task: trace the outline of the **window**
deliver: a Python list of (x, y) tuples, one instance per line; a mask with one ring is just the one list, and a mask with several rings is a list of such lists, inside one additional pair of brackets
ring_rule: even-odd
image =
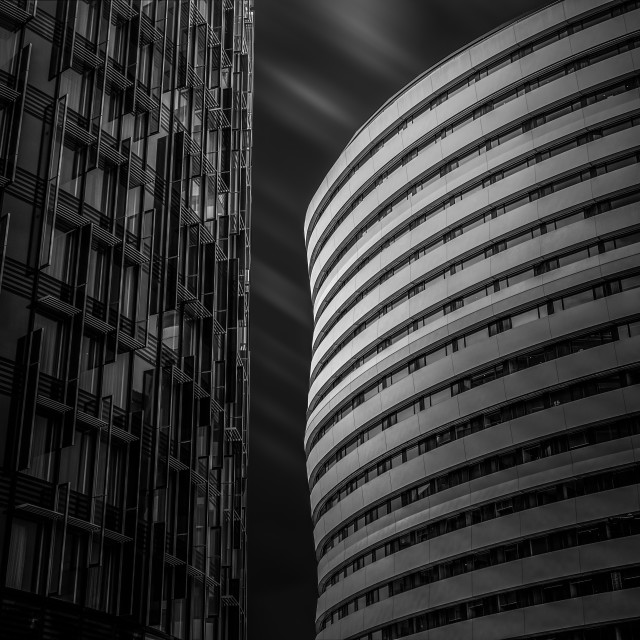
[(108, 265), (106, 258), (106, 253), (98, 246), (94, 245), (90, 253), (89, 262), (89, 268), (87, 276), (87, 294), (92, 297), (101, 300), (106, 292), (107, 287)]
[(486, 339), (487, 335), (487, 330), (484, 328), (477, 331), (470, 333), (465, 336), (465, 346), (468, 347), (474, 344), (479, 343)]
[[(92, 91), (91, 75), (89, 72), (79, 73), (73, 69), (67, 69), (61, 77), (61, 86), (60, 95), (67, 94), (67, 104), (68, 108), (76, 112), (82, 117), (86, 117), (90, 116), (91, 95)], [(68, 112), (68, 117), (75, 118), (75, 114)], [(69, 149), (64, 153), (72, 153)], [(83, 5), (82, 1), (76, 4)], [(81, 127), (84, 123), (80, 120)]]
[(60, 595), (63, 599), (75, 602), (79, 602), (83, 596), (86, 573), (85, 569), (86, 561), (87, 541), (85, 537), (74, 533), (68, 532), (65, 541), (62, 571), (61, 590)]
[(85, 334), (82, 339), (79, 384), (80, 388), (87, 391), (97, 396), (99, 395), (100, 369), (102, 362), (102, 340), (98, 339), (93, 339)]
[(511, 319), (511, 327), (514, 328), (519, 326), (525, 324), (532, 322), (538, 319), (538, 309), (534, 308), (514, 315)]
[(92, 43), (96, 41), (97, 33), (98, 21), (97, 23), (98, 9), (97, 4), (95, 0), (91, 0), (88, 2), (78, 1), (76, 4), (76, 31), (83, 37)]
[(138, 276), (139, 266), (129, 266), (125, 268), (122, 281), (121, 298), (121, 303), (120, 312), (128, 318), (132, 320), (136, 320), (136, 307), (138, 300)]
[(88, 571), (86, 602), (87, 606), (92, 608), (101, 609), (110, 613), (115, 613), (114, 608), (117, 585), (117, 571), (119, 556), (119, 547), (115, 546), (104, 545), (102, 566), (93, 566)]
[(511, 591), (506, 593), (498, 595), (498, 602), (500, 611), (506, 611), (514, 609), (518, 607), (517, 592)]
[(628, 324), (622, 325), (619, 329), (619, 335), (620, 339), (626, 339), (640, 335), (640, 321), (636, 321)]
[(66, 283), (73, 284), (75, 276), (75, 254), (76, 244), (74, 231), (65, 233), (56, 228), (53, 235), (51, 259), (51, 263), (48, 270), (49, 274), (58, 280)]
[(58, 453), (60, 445), (60, 424), (52, 418), (36, 415), (33, 426), (30, 459), (28, 468), (25, 473), (49, 482), (55, 482), (56, 465)]
[(110, 36), (108, 42), (109, 50), (108, 52), (110, 57), (114, 59), (117, 63), (124, 64), (124, 57), (126, 50), (126, 37), (127, 25), (126, 23), (116, 22), (116, 24), (112, 26)]
[(413, 404), (404, 408), (397, 413), (397, 422), (400, 422), (410, 417), (415, 413)]
[(447, 387), (442, 389), (431, 394), (430, 398), (430, 402), (431, 406), (435, 405), (450, 398), (451, 396), (451, 390)]
[(76, 431), (73, 446), (63, 447), (60, 452), (60, 466), (58, 483), (64, 483), (69, 482), (72, 490), (91, 495), (94, 469), (96, 436), (93, 431)]
[(12, 523), (6, 578), (6, 586), (27, 591), (34, 591), (37, 583), (36, 579), (37, 559), (38, 555), (36, 551), (39, 537), (39, 526), (35, 523), (15, 518)]
[(35, 329), (42, 329), (42, 347), (40, 361), (40, 372), (58, 378), (63, 378), (66, 368), (68, 333), (68, 327), (64, 322), (58, 321), (41, 315), (37, 315), (35, 321)]
[(71, 149), (65, 146), (62, 151), (62, 157), (60, 173), (60, 187), (76, 198), (80, 196), (82, 181), (82, 175), (84, 171), (86, 155), (86, 148)]
[(566, 310), (571, 308), (577, 306), (584, 304), (593, 300), (593, 292), (590, 290), (586, 290), (563, 298), (562, 301), (563, 308)]

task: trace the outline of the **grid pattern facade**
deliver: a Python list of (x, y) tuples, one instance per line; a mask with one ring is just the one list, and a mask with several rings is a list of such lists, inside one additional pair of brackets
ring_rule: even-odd
[(0, 352), (0, 633), (12, 638), (237, 639), (246, 638), (246, 485), (248, 399), (249, 227), (251, 200), (253, 9), (251, 0), (91, 0), (63, 1), (9, 0), (0, 3)]
[(640, 3), (635, 1), (563, 0), (494, 31), (431, 68), (391, 99), (356, 133), (312, 199), (304, 222), (314, 317), (313, 351), (305, 442), (319, 585), (316, 629), (318, 640), (472, 639), (525, 638), (580, 640), (628, 640), (640, 636), (640, 468), (638, 462), (640, 435)]

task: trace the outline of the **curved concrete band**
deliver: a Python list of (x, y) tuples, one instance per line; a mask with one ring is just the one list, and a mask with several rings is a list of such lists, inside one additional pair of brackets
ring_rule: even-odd
[[(388, 102), (353, 138), (312, 198), (305, 224), (315, 322), (306, 443), (320, 591), (317, 613), (318, 639), (389, 640), (393, 638), (511, 638), (593, 627), (620, 638), (636, 632), (635, 583), (629, 578), (640, 559), (638, 476), (621, 485), (596, 484), (634, 467), (639, 458), (640, 366), (640, 94), (640, 9), (634, 3), (564, 0), (498, 29), (426, 72)], [(513, 513), (500, 510), (500, 502), (558, 485), (592, 487), (582, 495), (565, 494), (551, 505), (541, 503)], [(465, 525), (418, 538), (432, 524), (460, 516)], [(557, 534), (566, 542), (534, 554), (533, 545)], [(610, 585), (599, 592), (579, 590), (582, 582)], [(555, 584), (566, 594), (552, 603), (547, 594)], [(470, 515), (484, 508), (498, 509), (487, 520)], [(584, 537), (589, 529), (601, 531), (596, 541)], [(562, 388), (574, 394), (557, 400)], [(457, 560), (470, 564), (451, 570)]]

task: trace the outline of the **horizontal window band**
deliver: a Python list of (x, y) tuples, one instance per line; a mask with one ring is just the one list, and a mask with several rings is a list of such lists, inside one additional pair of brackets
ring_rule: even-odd
[[(574, 382), (570, 385), (563, 385), (546, 390), (539, 394), (487, 410), (473, 419), (485, 429), (487, 424), (493, 425), (550, 408), (626, 387), (640, 383), (640, 367), (635, 366), (598, 376), (593, 376)], [(339, 530), (328, 535), (328, 541), (324, 543), (320, 557), (324, 556), (337, 541), (343, 540), (360, 529), (391, 512), (392, 502), (395, 510), (429, 497), (431, 489), (431, 481), (406, 489), (394, 496), (385, 498), (358, 515), (339, 525)], [(468, 425), (469, 433), (473, 432), (474, 422), (463, 423), (462, 429)]]
[[(535, 115), (528, 114), (515, 128), (509, 128), (483, 139), (479, 147), (474, 147), (471, 152), (467, 151), (450, 162), (465, 162), (469, 159), (483, 153), (489, 148), (494, 149), (517, 136), (526, 133), (566, 115), (607, 99), (636, 89), (638, 74), (633, 74), (622, 80), (618, 78), (609, 84), (600, 86), (595, 92), (576, 98), (575, 94), (565, 101)], [(403, 195), (395, 199), (391, 205), (385, 205), (373, 215), (368, 216), (356, 234), (351, 236), (337, 254), (331, 257), (316, 280), (312, 290), (312, 302), (315, 303), (319, 289), (340, 262), (372, 227), (385, 218), (392, 212), (395, 205), (403, 202), (425, 187), (411, 189)], [(356, 273), (374, 257), (391, 243), (418, 226), (434, 215), (444, 210), (470, 189), (466, 186), (426, 206), (427, 211), (412, 219), (391, 236), (386, 238), (375, 248), (348, 269), (350, 274)], [(583, 130), (587, 132), (598, 127), (591, 127)], [(340, 284), (338, 290), (344, 285)]]
[(531, 586), (524, 586), (455, 604), (429, 610), (423, 613), (381, 627), (376, 631), (362, 635), (350, 636), (344, 640), (395, 640), (422, 631), (437, 628), (465, 620), (471, 620), (504, 612), (542, 605), (548, 603), (555, 603), (590, 595), (601, 594), (640, 587), (640, 565), (625, 565), (624, 567), (589, 573), (582, 573), (561, 580), (547, 581)]
[[(615, 121), (609, 125), (581, 132), (578, 136), (573, 136), (561, 142), (518, 158), (516, 162), (493, 173), (482, 181), (493, 184), (495, 180), (499, 180), (512, 174), (563, 153), (612, 134), (640, 125), (640, 116), (634, 115), (633, 117)], [(410, 253), (387, 268), (375, 279), (362, 288), (348, 301), (335, 311), (333, 317), (329, 319), (327, 328), (323, 331), (328, 331), (357, 304), (388, 279), (415, 261), (451, 241), (463, 233), (465, 229), (469, 230), (478, 226), (476, 218), (443, 233), (435, 239), (431, 238), (424, 244), (413, 249)], [(475, 253), (465, 256), (464, 261), (459, 257), (447, 263), (446, 269), (463, 268), (462, 263), (478, 257), (493, 247), (499, 246), (505, 240), (494, 242), (488, 247), (484, 247), (482, 251), (477, 251), (478, 247), (474, 249)], [(323, 301), (314, 317), (318, 318), (343, 287), (341, 286), (339, 290)], [(487, 222), (486, 215), (482, 214), (481, 218), (483, 222)], [(509, 237), (518, 237), (522, 232), (518, 232)], [(342, 282), (346, 284), (351, 278), (348, 278)], [(472, 221), (477, 223), (471, 226)]]
[[(424, 360), (425, 366), (438, 359), (456, 351), (503, 332), (553, 314), (557, 310), (569, 309), (594, 300), (634, 288), (640, 287), (640, 272), (633, 272), (624, 278), (605, 281), (595, 286), (591, 285), (586, 289), (579, 289), (568, 295), (548, 300), (531, 307), (526, 307), (508, 315), (497, 318), (487, 325), (456, 337), (450, 342), (446, 342), (435, 349), (427, 349), (417, 356)], [(342, 458), (379, 432), (381, 426), (377, 423), (359, 432), (325, 460), (320, 468), (310, 475), (310, 490), (314, 487), (323, 475)], [(470, 345), (466, 343), (469, 338), (473, 339)]]
[[(562, 211), (527, 229), (505, 237), (487, 246), (482, 253), (488, 258), (521, 243), (574, 223), (606, 213), (640, 201), (640, 190), (635, 190), (613, 198), (605, 197), (598, 200), (586, 207)], [(346, 377), (380, 352), (379, 347), (389, 339), (395, 341), (396, 334), (392, 334), (369, 349), (331, 377), (331, 384), (315, 396), (309, 405), (307, 412), (307, 419), (322, 400)], [(472, 265), (478, 254), (452, 264), (449, 269), (463, 270), (467, 260), (471, 260)], [(401, 330), (398, 334), (406, 335), (406, 330)]]
[[(469, 231), (474, 226), (488, 222), (520, 207), (582, 182), (587, 181), (604, 174), (622, 168), (621, 164), (633, 164), (633, 153), (623, 157), (617, 156), (597, 165), (591, 165), (571, 174), (566, 174), (560, 178), (537, 185), (535, 189), (522, 193), (515, 198), (511, 195), (503, 200), (501, 205), (492, 207), (483, 213), (453, 229), (452, 232), (458, 234), (458, 228), (463, 232), (466, 225)], [(351, 338), (348, 334), (336, 347), (330, 350), (312, 370), (310, 378), (312, 382), (326, 365), (326, 363), (348, 343)], [(352, 334), (356, 335), (372, 321), (376, 320), (380, 313), (380, 307), (376, 312), (367, 314), (364, 319), (357, 326)], [(312, 346), (312, 353), (315, 353), (321, 343), (336, 323), (332, 323), (320, 332)], [(640, 161), (636, 155), (635, 163)], [(406, 295), (408, 291), (404, 291), (401, 296)]]
[[(589, 181), (604, 174), (613, 172), (640, 163), (640, 153), (635, 152), (624, 156), (615, 158), (597, 165), (579, 171), (573, 174), (566, 175), (562, 178), (542, 185), (497, 208), (492, 209), (488, 214), (493, 218), (499, 217), (526, 204), (548, 196), (580, 183)], [(398, 306), (423, 290), (427, 283), (437, 280), (441, 275), (444, 279), (444, 271), (439, 274), (432, 272), (430, 276), (423, 278), (409, 288), (394, 296), (390, 296), (371, 313), (366, 314), (350, 333), (343, 338), (321, 361), (314, 369), (311, 376), (311, 383), (316, 378), (322, 367), (360, 333)], [(327, 334), (322, 330), (313, 346), (312, 353), (316, 351), (320, 343), (325, 339)], [(430, 306), (428, 313), (438, 314), (442, 303)], [(481, 283), (476, 283), (467, 288), (468, 293)], [(515, 275), (516, 269), (511, 269), (511, 275)]]
[(586, 18), (581, 18), (564, 24), (559, 28), (540, 37), (536, 36), (525, 44), (505, 53), (501, 53), (489, 63), (480, 65), (461, 80), (457, 80), (416, 109), (389, 133), (383, 136), (356, 162), (323, 199), (324, 200), (313, 215), (308, 228), (305, 241), (307, 246), (311, 235), (324, 213), (339, 191), (354, 174), (390, 140), (403, 130), (419, 116), (441, 104), (464, 88), (497, 71), (505, 66), (557, 41), (582, 30), (598, 24), (623, 13), (632, 11), (638, 8), (640, 4), (637, 0), (632, 0), (611, 8), (597, 12)]
[[(586, 67), (640, 46), (639, 36), (635, 33), (612, 46), (608, 44), (601, 47), (596, 51), (586, 55), (580, 54), (567, 61), (563, 61), (563, 65), (550, 71), (545, 69), (532, 78), (520, 83), (508, 90), (494, 96), (458, 119), (457, 124), (445, 127), (435, 136), (434, 141), (446, 136), (449, 129), (451, 133), (456, 130), (512, 100), (538, 88), (544, 84), (575, 72)], [(368, 187), (368, 191), (354, 198), (340, 216), (336, 218), (324, 232), (308, 258), (310, 274), (320, 253), (336, 230), (365, 198), (378, 187), (381, 182), (375, 181)], [(393, 201), (383, 206), (382, 211), (387, 207), (391, 207), (414, 194), (416, 189), (420, 190), (440, 173), (443, 164), (426, 177), (421, 177), (406, 187), (403, 192), (394, 197)], [(356, 234), (361, 230), (355, 229)]]
[(324, 593), (331, 585), (361, 569), (372, 563), (415, 545), (458, 530), (514, 513), (581, 496), (633, 485), (640, 482), (640, 465), (636, 464), (602, 471), (597, 471), (556, 484), (545, 485), (523, 492), (503, 496), (499, 499), (477, 505), (470, 509), (445, 516), (392, 536), (385, 541), (357, 555), (331, 571), (320, 583), (320, 593)]
[[(633, 244), (640, 243), (640, 231), (629, 232), (607, 240), (581, 246), (579, 249), (550, 257), (533, 265), (522, 271), (518, 271), (495, 280), (449, 302), (442, 306), (437, 307), (429, 313), (425, 314), (425, 325), (427, 319), (442, 317), (459, 309), (465, 305), (503, 290), (523, 281), (536, 277), (582, 260)], [(353, 401), (349, 400), (329, 416), (323, 419), (308, 446), (309, 452), (329, 429), (337, 423), (353, 410)]]
[[(483, 368), (452, 383), (451, 387), (457, 391), (455, 395), (508, 375), (548, 362), (602, 345), (615, 343), (633, 336), (640, 336), (640, 316), (634, 316), (628, 322), (606, 326), (596, 331), (583, 332), (568, 339), (562, 339), (518, 354), (491, 366)], [(387, 454), (373, 464), (359, 470), (357, 474), (340, 482), (336, 487), (319, 502), (312, 515), (314, 526), (323, 515), (358, 488), (374, 479), (379, 475), (435, 448), (448, 442), (446, 440), (439, 442), (430, 435)], [(402, 411), (395, 415), (397, 422), (401, 422)]]
[(328, 625), (350, 614), (381, 601), (420, 587), (459, 575), (519, 560), (536, 557), (547, 553), (580, 547), (597, 542), (617, 540), (640, 534), (640, 510), (617, 518), (612, 517), (574, 527), (550, 531), (544, 534), (510, 541), (438, 563), (433, 563), (415, 568), (409, 573), (362, 592), (347, 601), (334, 606), (319, 619), (316, 628), (317, 634)]

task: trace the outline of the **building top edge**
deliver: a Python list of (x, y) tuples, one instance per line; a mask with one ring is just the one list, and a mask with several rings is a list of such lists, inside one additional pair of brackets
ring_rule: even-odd
[[(344, 158), (350, 147), (363, 132), (388, 108), (396, 102), (411, 89), (448, 62), (478, 44), (503, 30), (546, 10), (550, 7), (559, 4), (564, 4), (566, 0), (554, 0), (541, 7), (520, 15), (499, 25), (447, 55), (414, 78), (381, 105), (356, 131), (339, 154), (338, 158), (326, 173), (311, 199), (305, 215), (304, 226), (304, 234), (306, 239), (311, 218), (335, 180), (327, 180), (338, 164), (343, 166), (336, 179), (343, 175), (356, 161), (357, 156), (348, 161)], [(585, 9), (587, 11), (594, 8), (590, 6)], [(370, 140), (367, 149), (373, 141)], [(607, 4), (606, 0), (600, 4)], [(358, 156), (362, 155), (363, 150)]]
[(444, 57), (410, 81), (379, 107), (359, 128), (354, 134), (345, 146), (342, 153), (346, 150), (364, 129), (389, 106), (401, 96), (430, 74), (446, 63), (477, 44), (503, 30), (535, 14), (543, 11), (555, 4), (561, 4), (564, 0), (554, 0), (540, 8), (532, 10), (513, 19), (503, 23), (466, 44)]

